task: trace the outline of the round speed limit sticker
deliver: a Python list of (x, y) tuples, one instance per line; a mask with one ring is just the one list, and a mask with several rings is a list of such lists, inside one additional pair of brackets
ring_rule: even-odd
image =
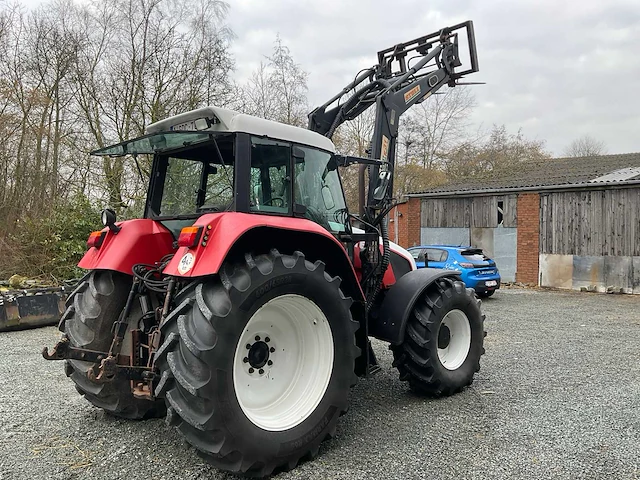
[(181, 259), (178, 265), (178, 272), (183, 275), (190, 271), (193, 266), (195, 262), (195, 255), (189, 252), (184, 255)]

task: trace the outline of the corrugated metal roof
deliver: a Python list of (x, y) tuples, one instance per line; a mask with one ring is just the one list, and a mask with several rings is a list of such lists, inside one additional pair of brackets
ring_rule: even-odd
[(602, 176), (600, 176), (590, 181), (591, 183), (596, 182), (616, 182), (630, 180), (635, 178), (640, 177), (640, 167), (629, 167), (617, 170)]
[(417, 196), (442, 195), (448, 193), (462, 194), (467, 191), (477, 193), (505, 190), (530, 189), (535, 187), (572, 186), (582, 185), (595, 187), (594, 182), (599, 185), (640, 180), (640, 153), (623, 154), (586, 157), (575, 157), (548, 159), (523, 163), (513, 168), (497, 172), (492, 172), (463, 181), (456, 181), (439, 187), (417, 192), (412, 192), (408, 195)]

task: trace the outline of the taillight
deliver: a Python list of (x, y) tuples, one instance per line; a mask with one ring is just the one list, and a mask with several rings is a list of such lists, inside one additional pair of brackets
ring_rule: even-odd
[(87, 241), (87, 245), (89, 248), (94, 247), (99, 248), (102, 244), (106, 235), (107, 231), (95, 231), (90, 234), (90, 235)]
[(181, 230), (178, 240), (178, 245), (182, 247), (186, 247), (191, 248), (197, 245), (201, 235), (203, 228), (202, 226), (189, 226), (191, 227), (186, 227)]
[(463, 263), (459, 263), (459, 266), (463, 268), (473, 268), (476, 266), (472, 263), (471, 263), (461, 262)]

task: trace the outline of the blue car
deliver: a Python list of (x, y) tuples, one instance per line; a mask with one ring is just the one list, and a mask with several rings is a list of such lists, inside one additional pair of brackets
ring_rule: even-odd
[(501, 278), (495, 261), (484, 255), (482, 249), (467, 246), (433, 245), (415, 246), (408, 249), (415, 260), (417, 268), (423, 268), (427, 267), (454, 270), (459, 271), (466, 286), (475, 290), (477, 295), (481, 297), (490, 297), (500, 286)]

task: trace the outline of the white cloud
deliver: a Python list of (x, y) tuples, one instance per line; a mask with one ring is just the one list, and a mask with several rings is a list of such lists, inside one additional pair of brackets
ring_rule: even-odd
[(233, 49), (237, 64), (236, 74), (240, 80), (247, 78), (263, 58), (270, 53), (275, 36), (279, 33), (297, 61), (309, 74), (309, 98), (312, 106), (322, 103), (349, 82), (360, 69), (375, 64), (377, 51), (466, 19), (474, 20), (481, 71), (468, 79), (489, 83), (474, 88), (478, 105), (472, 118), (478, 125), (505, 124), (512, 131), (521, 127), (528, 137), (546, 140), (550, 149), (558, 153), (576, 137), (587, 134), (604, 141), (611, 153), (640, 151), (640, 102), (636, 95), (640, 86), (640, 57), (636, 53), (640, 41), (640, 3), (628, 0), (596, 1), (519, 0), (443, 1), (397, 0), (393, 2), (374, 0), (351, 2), (336, 0), (313, 1), (309, 0), (238, 0), (231, 3), (229, 22), (237, 37)]

